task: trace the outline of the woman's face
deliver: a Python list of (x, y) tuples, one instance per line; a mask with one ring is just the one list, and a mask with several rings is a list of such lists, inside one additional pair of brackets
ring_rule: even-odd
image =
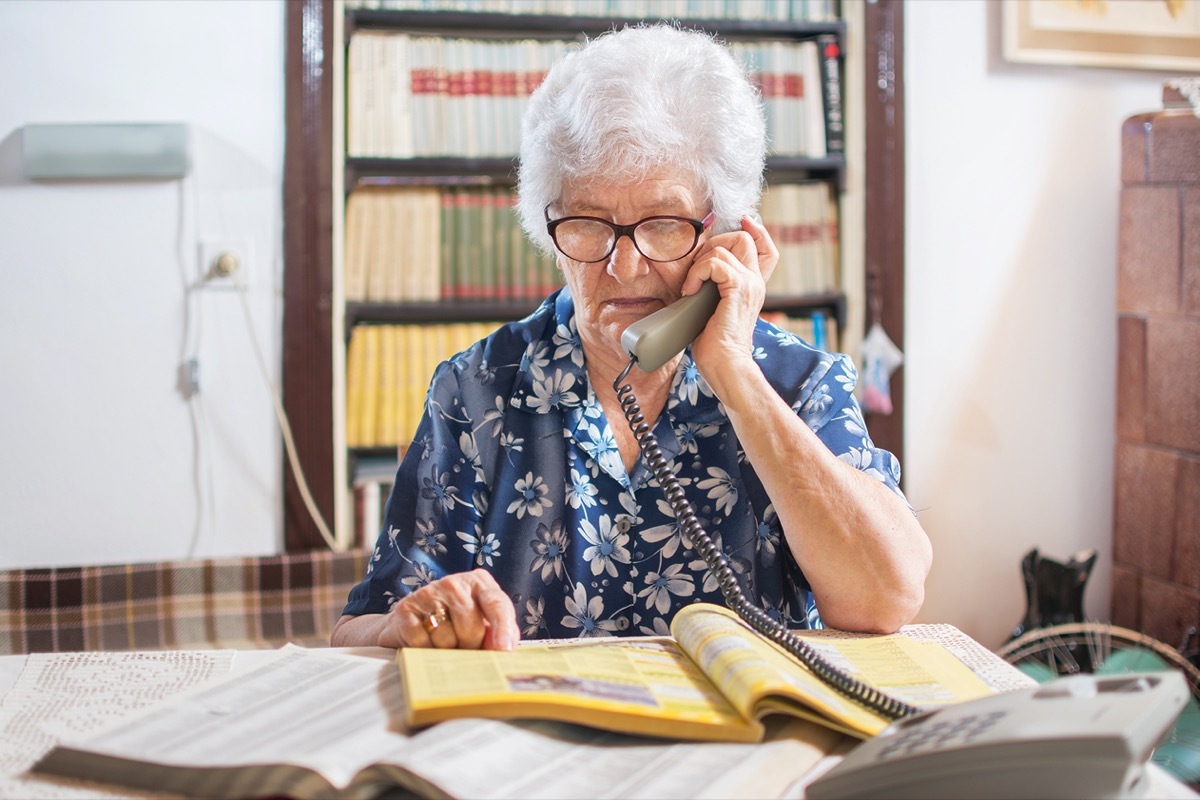
[[(589, 360), (614, 358), (624, 362), (626, 357), (620, 343), (620, 337), (628, 325), (680, 298), (680, 290), (696, 248), (675, 262), (654, 262), (642, 256), (628, 237), (621, 237), (607, 260), (591, 263), (577, 262), (558, 252), (557, 261), (575, 301), (577, 326)], [(670, 215), (702, 220), (708, 212), (691, 180), (672, 174), (653, 173), (644, 179), (631, 183), (616, 183), (593, 180), (567, 183), (559, 202), (552, 204), (549, 211), (551, 220), (567, 216), (592, 216), (627, 226), (653, 215)], [(700, 237), (697, 247), (709, 235), (706, 230)]]

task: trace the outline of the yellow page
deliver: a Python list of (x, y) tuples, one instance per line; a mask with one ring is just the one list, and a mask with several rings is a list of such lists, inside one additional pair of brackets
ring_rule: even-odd
[[(889, 724), (888, 720), (840, 694), (777, 646), (752, 631), (730, 611), (712, 604), (695, 604), (679, 611), (671, 629), (682, 650), (721, 688), (738, 711), (751, 716), (769, 710), (782, 711), (814, 720), (857, 737), (874, 736)], [(933, 707), (992, 694), (993, 690), (941, 645), (911, 639), (898, 635), (845, 639), (810, 638), (805, 641), (839, 669), (880, 690), (919, 707)]]
[(401, 649), (397, 654), (406, 691), (410, 724), (421, 725), (458, 717), (539, 718), (571, 721), (623, 732), (679, 738), (759, 741), (763, 728), (756, 720), (741, 717), (670, 639), (660, 638), (527, 645), (510, 652), (441, 650), (418, 648)]

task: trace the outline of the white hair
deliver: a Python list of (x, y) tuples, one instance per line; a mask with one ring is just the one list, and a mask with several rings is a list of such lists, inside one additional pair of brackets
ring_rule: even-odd
[(535, 244), (550, 252), (553, 246), (545, 227), (544, 207), (559, 200), (566, 180), (637, 181), (654, 170), (668, 169), (691, 179), (715, 214), (715, 231), (737, 230), (741, 218), (754, 210), (762, 190), (766, 145), (766, 130), (761, 97), (729, 50), (705, 32), (682, 30), (666, 23), (607, 32), (562, 57), (531, 97), (522, 122), (517, 212), (523, 228)]

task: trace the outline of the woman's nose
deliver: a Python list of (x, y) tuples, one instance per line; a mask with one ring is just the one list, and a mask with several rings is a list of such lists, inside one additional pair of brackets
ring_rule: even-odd
[(629, 236), (622, 236), (616, 242), (607, 264), (607, 272), (620, 283), (627, 284), (645, 275), (649, 269), (649, 265), (638, 250)]

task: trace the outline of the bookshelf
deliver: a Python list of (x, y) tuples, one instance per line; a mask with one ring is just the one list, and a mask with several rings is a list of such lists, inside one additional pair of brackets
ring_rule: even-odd
[[(440, 302), (367, 299), (346, 294), (347, 199), (358, 189), (415, 186), (513, 187), (517, 178), (513, 156), (412, 155), (404, 158), (351, 154), (346, 121), (349, 46), (356, 32), (510, 40), (521, 38), (550, 41), (595, 34), (637, 18), (359, 7), (336, 0), (300, 0), (288, 6), (288, 143), (285, 170), (285, 255), (284, 380), (285, 402), (317, 502), (344, 543), (351, 544), (355, 510), (351, 490), (355, 472), (383, 473), (395, 447), (374, 445), (350, 447), (347, 440), (347, 356), (356, 329), (366, 326), (422, 325), (515, 319), (534, 309), (534, 299), (444, 299)], [(845, 345), (855, 343), (863, 325), (866, 265), (862, 263), (862, 170), (839, 151), (806, 155), (791, 152), (768, 156), (768, 186), (815, 181), (828, 186), (838, 205), (842, 240), (840, 284), (809, 291), (770, 294), (764, 311), (823, 316), (834, 320)], [(679, 18), (684, 25), (714, 31), (730, 42), (813, 41), (819, 36), (833, 36), (848, 61), (841, 71), (843, 82), (853, 76), (846, 18), (817, 21), (696, 18)], [(285, 481), (285, 546), (290, 550), (318, 546), (316, 536), (299, 500), (293, 477)], [(861, 131), (847, 130), (847, 146), (861, 140)], [(862, 121), (847, 108), (848, 128)], [(873, 286), (880, 287), (880, 268), (873, 266)]]

